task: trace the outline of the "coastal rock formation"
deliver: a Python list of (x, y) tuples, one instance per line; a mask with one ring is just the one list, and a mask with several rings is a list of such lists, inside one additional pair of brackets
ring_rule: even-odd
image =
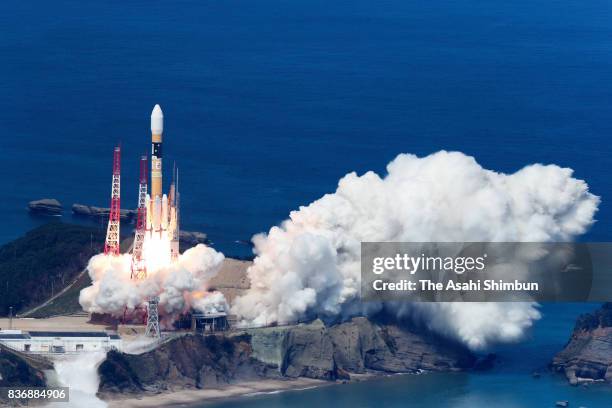
[(413, 373), (421, 370), (432, 371), (457, 371), (473, 367), (476, 362), (475, 357), (465, 348), (428, 335), (414, 332), (394, 324), (378, 324), (363, 317), (356, 317), (350, 321), (327, 327), (320, 320), (312, 323), (278, 328), (252, 329), (248, 331), (252, 338), (254, 357), (271, 364), (278, 366), (283, 376), (294, 377), (300, 376), (319, 379), (334, 380), (352, 373), (363, 373), (369, 370), (387, 373)]
[(209, 242), (206, 234), (201, 232), (191, 231), (185, 231), (181, 230), (179, 233), (179, 240), (188, 248), (196, 245), (201, 243), (205, 244)]
[(612, 303), (606, 303), (598, 310), (593, 313), (583, 315), (579, 317), (571, 337), (565, 348), (554, 357), (551, 366), (556, 371), (564, 373), (571, 384), (575, 385), (581, 383), (596, 381), (604, 381), (612, 385)]
[[(110, 208), (105, 208), (93, 206), (89, 206), (81, 204), (72, 204), (72, 212), (76, 215), (85, 217), (96, 218), (109, 218)], [(128, 222), (132, 222), (135, 218), (137, 214), (137, 210), (123, 209), (120, 212), (120, 217), (122, 221)]]
[(404, 373), (417, 372), (421, 370), (430, 371), (457, 371), (470, 368), (475, 364), (476, 360), (474, 356), (462, 346), (444, 341), (438, 337), (423, 333), (417, 333), (394, 324), (376, 324), (363, 317), (357, 317), (348, 322), (333, 326), (328, 331), (334, 345), (334, 357), (338, 366), (349, 372), (362, 372), (366, 369), (394, 373)]
[(215, 387), (221, 385), (262, 378), (279, 377), (275, 369), (270, 370), (267, 365), (252, 358), (250, 345), (248, 336), (234, 336), (228, 337), (211, 335), (207, 336), (186, 335), (177, 338), (152, 351), (139, 355), (130, 355), (113, 351), (109, 352), (106, 359), (99, 367), (100, 382), (99, 393), (138, 393), (144, 391), (157, 391), (177, 389)]
[(286, 376), (294, 378), (299, 377), (303, 377), (327, 380), (334, 380), (338, 378), (335, 361), (333, 357), (334, 351), (333, 344), (325, 326), (320, 320), (318, 320), (308, 325), (300, 325), (293, 327), (287, 331), (281, 348), (282, 358), (281, 373)]
[[(44, 387), (46, 384), (46, 379), (43, 370), (51, 369), (52, 365), (42, 359), (36, 360), (35, 359), (12, 350), (0, 344), (0, 387)], [(0, 406), (9, 401), (3, 400), (2, 394), (0, 394)], [(26, 405), (28, 401), (20, 401)]]
[(111, 351), (99, 369), (101, 393), (133, 393), (188, 388), (203, 388), (263, 378), (291, 378), (304, 377), (331, 381), (350, 379), (350, 373), (413, 373), (423, 371), (454, 371), (472, 368), (476, 358), (465, 348), (410, 331), (394, 324), (379, 324), (364, 318), (355, 318), (348, 322), (327, 327), (319, 320), (310, 323), (288, 326), (247, 329), (222, 335), (197, 336), (189, 334), (172, 340), (153, 351), (139, 355), (131, 355)]
[(45, 198), (45, 199), (36, 200), (28, 202), (28, 210), (32, 213), (44, 215), (61, 215), (63, 208), (62, 204), (58, 200), (54, 199)]

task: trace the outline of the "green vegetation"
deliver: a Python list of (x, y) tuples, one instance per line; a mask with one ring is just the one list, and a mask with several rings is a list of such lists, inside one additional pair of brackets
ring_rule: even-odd
[[(90, 257), (102, 251), (105, 232), (95, 228), (57, 222), (53, 222), (30, 231), (25, 236), (0, 247), (0, 315), (8, 315), (9, 307), (13, 306), (13, 313), (18, 313), (45, 301), (71, 283), (84, 270)], [(88, 285), (86, 273), (84, 282), (79, 282), (67, 292), (76, 291), (76, 296), (65, 296), (55, 301), (59, 304), (50, 304), (59, 312), (66, 312), (61, 308), (75, 302), (81, 287)]]
[(612, 327), (612, 302), (608, 302), (603, 304), (601, 308), (591, 313), (584, 314), (578, 317), (575, 329), (577, 331), (590, 331), (600, 327), (604, 328), (608, 327)]
[(86, 271), (78, 276), (70, 288), (41, 307), (27, 314), (26, 317), (37, 318), (45, 318), (58, 315), (82, 312), (82, 308), (79, 302), (80, 291), (86, 287), (91, 286), (91, 279)]

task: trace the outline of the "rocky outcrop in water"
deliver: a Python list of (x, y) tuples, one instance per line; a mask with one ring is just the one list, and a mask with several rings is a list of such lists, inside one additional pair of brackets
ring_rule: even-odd
[(579, 317), (571, 337), (565, 348), (554, 357), (551, 366), (556, 371), (564, 373), (570, 383), (574, 385), (587, 382), (600, 381), (612, 384), (612, 303), (606, 303), (598, 310), (593, 313), (583, 315)]
[(30, 212), (34, 214), (47, 215), (52, 215), (54, 216), (62, 214), (63, 208), (62, 204), (58, 200), (54, 199), (44, 198), (46, 199), (35, 200), (29, 202), (27, 207)]
[(173, 340), (150, 352), (140, 355), (130, 355), (110, 351), (105, 362), (99, 367), (101, 393), (132, 393), (173, 389), (210, 387), (250, 380), (268, 378), (289, 378), (304, 377), (332, 381), (341, 379), (347, 381), (352, 373), (414, 373), (424, 371), (457, 371), (474, 367), (476, 359), (467, 349), (440, 339), (417, 333), (393, 324), (379, 324), (364, 318), (355, 318), (348, 322), (328, 327), (318, 320), (311, 323), (290, 326), (249, 329), (221, 335), (198, 336), (186, 335)]
[(201, 232), (189, 231), (185, 231), (181, 230), (179, 233), (179, 239), (182, 245), (189, 247), (194, 246), (201, 243), (205, 244), (209, 242), (206, 234)]
[[(89, 206), (81, 204), (72, 204), (72, 211), (75, 215), (84, 217), (95, 218), (103, 218), (107, 219), (109, 217), (110, 209), (109, 208), (105, 208), (93, 206)], [(120, 220), (127, 222), (132, 222), (135, 218), (137, 214), (137, 210), (125, 209), (120, 210)]]

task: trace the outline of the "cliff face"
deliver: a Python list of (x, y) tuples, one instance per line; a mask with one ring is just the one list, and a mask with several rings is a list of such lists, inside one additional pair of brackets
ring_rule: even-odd
[(100, 382), (99, 392), (104, 393), (112, 392), (133, 393), (171, 389), (215, 387), (215, 386), (265, 377), (271, 377), (276, 374), (275, 370), (268, 370), (267, 365), (250, 357), (252, 352), (248, 336), (203, 336), (186, 335), (163, 345), (157, 349), (141, 355), (132, 355), (111, 351), (99, 368)]
[(439, 338), (423, 334), (418, 334), (392, 324), (380, 325), (375, 324), (364, 318), (354, 318), (352, 321), (331, 327), (329, 333), (334, 345), (334, 357), (339, 367), (350, 372), (362, 372), (366, 369), (395, 373), (415, 372), (420, 370), (433, 371), (457, 371), (473, 367), (476, 358), (466, 349), (460, 346), (443, 341)]
[[(44, 360), (37, 361), (0, 345), (0, 387), (43, 387), (47, 384), (43, 370), (51, 369), (52, 365)], [(0, 394), (0, 407), (2, 404), (2, 397)]]
[(571, 384), (595, 381), (604, 381), (612, 385), (612, 303), (605, 303), (602, 308), (593, 313), (580, 316), (569, 341), (565, 348), (554, 357), (551, 365), (554, 370), (564, 373)]
[(101, 381), (100, 388), (101, 393), (154, 391), (166, 389), (203, 388), (261, 378), (287, 378), (304, 377), (326, 380), (349, 379), (351, 373), (362, 373), (369, 371), (392, 373), (409, 373), (421, 370), (442, 371), (452, 371), (472, 368), (476, 359), (466, 349), (446, 343), (438, 339), (428, 338), (393, 325), (378, 325), (364, 318), (356, 318), (348, 322), (326, 328), (321, 321), (293, 326), (251, 329), (225, 336), (200, 336), (188, 335), (174, 340), (153, 351), (140, 355), (129, 355), (111, 351), (99, 369)]
[(388, 373), (409, 373), (421, 370), (434, 371), (455, 371), (470, 368), (475, 364), (475, 357), (464, 348), (440, 340), (416, 333), (392, 324), (375, 324), (363, 316), (344, 323), (328, 327), (319, 321), (306, 325), (250, 330), (255, 357), (279, 368), (282, 375), (289, 377), (305, 377), (330, 380), (347, 377), (351, 373), (363, 373), (370, 370)]

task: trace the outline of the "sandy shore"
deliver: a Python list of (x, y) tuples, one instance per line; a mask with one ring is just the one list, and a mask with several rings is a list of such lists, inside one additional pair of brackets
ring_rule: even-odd
[(167, 407), (190, 406), (236, 397), (254, 395), (261, 393), (268, 393), (276, 391), (299, 390), (327, 385), (336, 384), (333, 382), (304, 378), (280, 380), (273, 379), (253, 381), (216, 388), (196, 390), (197, 389), (190, 389), (133, 398), (108, 400), (109, 408), (126, 408)]

